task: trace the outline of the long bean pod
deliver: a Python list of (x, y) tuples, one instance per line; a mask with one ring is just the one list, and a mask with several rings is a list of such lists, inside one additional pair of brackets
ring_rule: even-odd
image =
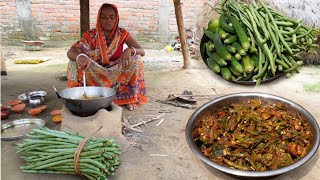
[(259, 43), (262, 44), (266, 42), (266, 39), (263, 39), (261, 36), (260, 32), (259, 32), (255, 21), (254, 18), (251, 13), (247, 8), (246, 11), (249, 17), (252, 24), (253, 30), (255, 31), (253, 31)]
[(290, 54), (294, 54), (293, 53), (288, 45), (284, 39), (282, 35), (278, 30), (278, 26), (275, 21), (272, 15), (269, 10), (266, 6), (262, 1), (263, 0), (259, 0), (260, 3), (264, 8), (271, 21), (273, 25), (277, 31), (276, 32), (278, 35), (280, 39), (280, 40), (284, 46), (288, 51)]
[(279, 44), (276, 38), (270, 25), (269, 18), (267, 15), (266, 20), (266, 25), (267, 29), (269, 32), (271, 38), (271, 42), (272, 41), (274, 46), (275, 46), (276, 51), (279, 56), (282, 54), (281, 51)]

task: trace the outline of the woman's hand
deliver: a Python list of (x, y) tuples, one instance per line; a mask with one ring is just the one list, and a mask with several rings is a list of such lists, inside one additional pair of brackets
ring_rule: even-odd
[(130, 63), (129, 65), (131, 57), (131, 50), (132, 49), (128, 48), (124, 50), (120, 57), (120, 62), (123, 68), (125, 68), (129, 67)]
[(88, 70), (92, 62), (92, 61), (89, 57), (83, 56), (79, 56), (77, 60), (76, 59), (79, 68), (86, 71)]

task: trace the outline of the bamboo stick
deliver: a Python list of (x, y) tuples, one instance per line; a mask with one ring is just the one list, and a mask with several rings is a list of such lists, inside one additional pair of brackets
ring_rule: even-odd
[(183, 55), (184, 63), (184, 64), (183, 68), (187, 69), (190, 68), (190, 57), (189, 50), (187, 45), (185, 32), (184, 27), (183, 18), (182, 13), (180, 0), (174, 0), (175, 13), (176, 17), (177, 24), (178, 28), (180, 41)]

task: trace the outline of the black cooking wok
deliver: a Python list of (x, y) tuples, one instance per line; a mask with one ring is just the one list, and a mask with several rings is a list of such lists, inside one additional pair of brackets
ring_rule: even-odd
[(63, 103), (72, 113), (77, 114), (88, 116), (95, 114), (98, 110), (103, 109), (105, 109), (110, 106), (112, 102), (116, 95), (116, 90), (112, 88), (90, 86), (85, 88), (86, 97), (85, 95), (84, 97), (84, 88), (82, 87), (78, 87), (65, 89), (59, 92), (57, 91), (55, 87), (54, 88), (58, 97)]

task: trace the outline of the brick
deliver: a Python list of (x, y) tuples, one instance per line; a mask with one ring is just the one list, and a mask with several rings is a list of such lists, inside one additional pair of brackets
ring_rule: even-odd
[(53, 29), (52, 32), (57, 32), (55, 33), (60, 32), (61, 32), (61, 29)]
[(6, 10), (2, 12), (2, 15), (9, 15), (9, 11), (6, 11)]
[(32, 0), (31, 3), (32, 4), (41, 4), (41, 0)]
[(58, 8), (54, 9), (54, 12), (57, 13), (64, 13), (62, 14), (67, 13), (67, 10), (62, 8), (61, 8)]
[(47, 8), (43, 10), (44, 14), (45, 15), (49, 15), (50, 13), (50, 16), (52, 12), (53, 14), (54, 10), (55, 9), (49, 9)]
[(79, 19), (74, 17), (70, 17), (66, 20), (71, 21), (78, 21), (80, 18)]
[(133, 16), (142, 17), (144, 16), (144, 13), (134, 13)]
[(74, 30), (78, 28), (77, 26), (69, 26), (68, 28), (72, 30)]
[(64, 21), (66, 19), (64, 17), (58, 16), (60, 17), (55, 17), (55, 20), (58, 21)]
[(80, 14), (79, 10), (71, 10), (67, 9), (67, 14), (72, 14), (70, 15), (76, 14)]

